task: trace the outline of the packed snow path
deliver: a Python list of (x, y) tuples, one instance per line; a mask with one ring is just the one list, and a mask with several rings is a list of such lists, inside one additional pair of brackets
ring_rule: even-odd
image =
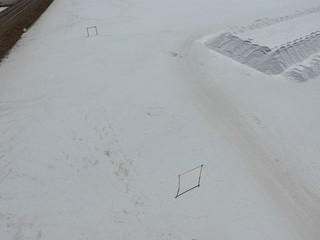
[[(260, 18), (281, 16), (315, 6), (319, 1), (245, 1), (219, 1), (205, 0), (200, 2), (175, 0), (152, 1), (134, 0), (55, 0), (48, 10), (24, 36), (0, 67), (0, 239), (44, 239), (48, 240), (91, 239), (97, 240), (114, 239), (198, 239), (239, 239), (316, 240), (320, 234), (320, 185), (319, 141), (320, 136), (319, 77), (304, 83), (293, 83), (280, 76), (268, 76), (209, 50), (203, 44), (202, 35), (219, 33), (236, 25), (245, 26)], [(204, 163), (200, 187), (177, 198), (177, 175)], [(98, 36), (87, 37), (86, 28), (97, 26)]]

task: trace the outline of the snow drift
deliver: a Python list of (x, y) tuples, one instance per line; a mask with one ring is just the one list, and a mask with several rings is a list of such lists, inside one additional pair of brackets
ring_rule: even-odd
[(319, 67), (320, 33), (317, 23), (320, 17), (320, 6), (317, 6), (285, 16), (274, 18), (257, 19), (255, 22), (247, 26), (233, 28), (216, 37), (212, 38), (205, 43), (207, 47), (259, 71), (269, 75), (276, 75), (281, 74), (285, 77), (299, 81), (303, 81), (314, 78), (320, 74)]
[(267, 46), (262, 46), (252, 43), (248, 40), (244, 40), (234, 35), (227, 33), (222, 34), (214, 39), (207, 42), (206, 46), (216, 51), (237, 61), (269, 75), (276, 74), (280, 74), (284, 72), (289, 68), (295, 65), (300, 64), (299, 68), (295, 68), (290, 71), (286, 72), (285, 76), (292, 76), (297, 80), (305, 80), (320, 75), (319, 66), (319, 62), (318, 58), (312, 59), (310, 60), (310, 64), (304, 65), (303, 62), (318, 53), (320, 49), (320, 31), (317, 31), (299, 39), (287, 43), (282, 46), (271, 49)]

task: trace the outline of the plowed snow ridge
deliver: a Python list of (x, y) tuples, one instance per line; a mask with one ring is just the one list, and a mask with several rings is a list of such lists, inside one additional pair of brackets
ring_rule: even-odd
[[(265, 46), (252, 42), (253, 38), (248, 38), (249, 34), (237, 36), (231, 33), (224, 33), (213, 39), (206, 42), (206, 46), (216, 51), (237, 61), (269, 75), (276, 74), (282, 74), (287, 77), (299, 81), (303, 81), (314, 78), (320, 74), (319, 67), (320, 35), (320, 31), (316, 31), (294, 40), (288, 42), (279, 46), (272, 46), (276, 38), (280, 39), (287, 38), (289, 34), (274, 27), (269, 26), (265, 33), (266, 41), (261, 41), (264, 43), (268, 42), (267, 34), (271, 35), (269, 45)], [(312, 15), (312, 18), (302, 19), (302, 21), (313, 21), (319, 18), (320, 14)], [(250, 33), (254, 36), (261, 36), (261, 29), (258, 34)], [(295, 22), (290, 25), (299, 26), (296, 22), (296, 18)], [(312, 25), (310, 29), (315, 29)], [(241, 38), (242, 37), (247, 37), (247, 39)], [(274, 32), (277, 34), (269, 34)], [(300, 25), (306, 25), (305, 23)]]

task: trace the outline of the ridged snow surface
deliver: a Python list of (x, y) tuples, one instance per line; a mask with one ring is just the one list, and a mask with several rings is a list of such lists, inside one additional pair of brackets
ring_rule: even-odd
[[(320, 15), (316, 14), (320, 9), (316, 7), (298, 14), (291, 15), (280, 18), (261, 20), (261, 22), (253, 24), (248, 27), (244, 27), (232, 32), (226, 32), (206, 42), (207, 47), (233, 59), (239, 62), (269, 75), (283, 74), (285, 77), (299, 81), (303, 81), (317, 77), (320, 73), (319, 61), (320, 43), (320, 31), (314, 31), (302, 37), (289, 41), (284, 44), (276, 44), (276, 42), (287, 40), (291, 37), (293, 37), (299, 33), (304, 34), (309, 30), (313, 30), (318, 27), (315, 23)], [(313, 23), (308, 25), (304, 25), (304, 23)], [(287, 27), (288, 31), (282, 31)], [(263, 40), (260, 36), (264, 36)], [(310, 14), (310, 16), (305, 15)]]
[(298, 64), (300, 65), (286, 72), (285, 76), (294, 77), (294, 79), (301, 81), (316, 77), (320, 74), (319, 61), (319, 56), (309, 59), (320, 51), (320, 32), (317, 31), (299, 39), (287, 43), (279, 47), (271, 49), (267, 46), (262, 46), (252, 43), (248, 40), (244, 40), (234, 35), (227, 33), (222, 34), (216, 38), (207, 42), (206, 45), (210, 48), (241, 63), (245, 64), (269, 75), (276, 74), (280, 74), (284, 72), (289, 68)]

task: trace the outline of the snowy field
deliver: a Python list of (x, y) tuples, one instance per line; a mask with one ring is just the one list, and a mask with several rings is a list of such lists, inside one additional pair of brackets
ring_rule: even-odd
[[(55, 240), (107, 240), (212, 240), (318, 240), (320, 235), (320, 107), (320, 77), (301, 82), (290, 81), (281, 75), (267, 75), (207, 47), (205, 41), (227, 30), (234, 31), (267, 18), (274, 19), (318, 6), (318, 0), (267, 1), (177, 0), (148, 1), (142, 0), (56, 0), (34, 26), (26, 32), (8, 56), (0, 63), (0, 240), (32, 240), (36, 239)], [(294, 27), (276, 25), (282, 31), (294, 36), (304, 36), (304, 23), (296, 18)], [(181, 183), (180, 193), (197, 185), (201, 169), (201, 185), (177, 197), (179, 174)], [(87, 28), (97, 26), (98, 36), (87, 37)], [(298, 19), (309, 19), (317, 15), (306, 14)], [(317, 23), (310, 20), (315, 28)]]

